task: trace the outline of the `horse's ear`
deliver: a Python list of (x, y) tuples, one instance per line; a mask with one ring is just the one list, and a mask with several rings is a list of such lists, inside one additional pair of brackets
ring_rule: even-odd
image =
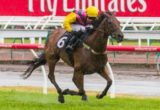
[(111, 15), (112, 14), (108, 11), (107, 11), (103, 13), (105, 14), (104, 15), (109, 18)]
[(112, 16), (112, 15), (115, 16), (116, 16), (116, 12), (114, 10), (113, 12), (107, 11), (109, 12), (105, 12), (108, 14)]
[(101, 14), (101, 16), (105, 16), (106, 14), (106, 12), (102, 11)]
[(100, 14), (99, 19), (101, 19), (105, 18), (106, 14), (107, 13), (103, 11), (99, 14), (99, 16)]

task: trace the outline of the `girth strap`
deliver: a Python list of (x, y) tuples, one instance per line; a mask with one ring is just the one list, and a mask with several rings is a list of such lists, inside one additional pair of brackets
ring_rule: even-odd
[(107, 51), (103, 52), (104, 53), (97, 52), (90, 47), (90, 46), (85, 43), (83, 43), (83, 47), (89, 50), (94, 54), (98, 55), (103, 54), (107, 54)]

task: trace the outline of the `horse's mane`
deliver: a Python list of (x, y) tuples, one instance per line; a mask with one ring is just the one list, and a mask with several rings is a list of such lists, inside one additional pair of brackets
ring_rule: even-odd
[(98, 27), (100, 25), (104, 18), (108, 17), (109, 19), (109, 15), (110, 16), (114, 15), (114, 12), (106, 12), (102, 11), (98, 17), (98, 19), (97, 20), (93, 22), (93, 25), (94, 29)]
[(98, 19), (93, 22), (93, 25), (94, 29), (97, 28), (106, 16), (106, 13), (105, 15), (106, 12), (101, 12), (99, 16), (98, 15)]

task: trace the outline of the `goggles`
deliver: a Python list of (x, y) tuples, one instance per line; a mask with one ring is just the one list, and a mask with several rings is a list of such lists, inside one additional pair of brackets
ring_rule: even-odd
[(95, 18), (97, 17), (88, 17), (88, 19), (93, 20), (97, 19)]

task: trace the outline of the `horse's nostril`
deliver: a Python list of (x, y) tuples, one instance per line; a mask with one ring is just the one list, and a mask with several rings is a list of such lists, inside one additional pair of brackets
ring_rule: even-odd
[(119, 33), (118, 38), (118, 42), (122, 42), (123, 40), (123, 35), (120, 35)]
[(122, 37), (124, 36), (119, 34), (118, 37), (120, 38), (124, 38)]

